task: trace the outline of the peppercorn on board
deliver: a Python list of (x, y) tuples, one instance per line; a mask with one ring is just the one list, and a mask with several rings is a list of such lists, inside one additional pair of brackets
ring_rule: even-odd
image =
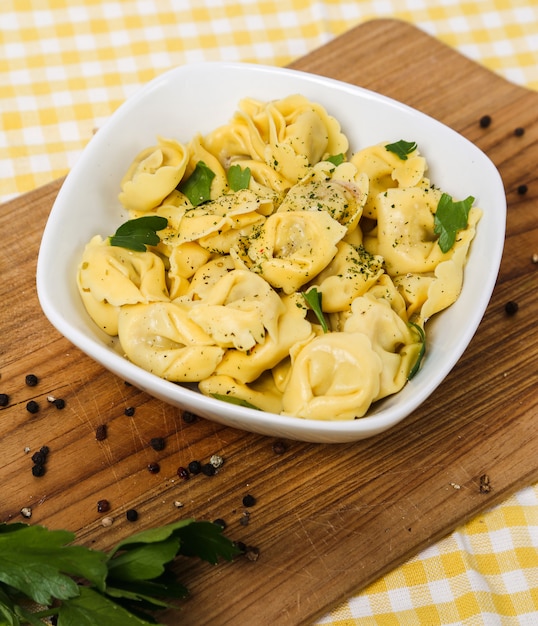
[[(61, 180), (1, 206), (0, 221), (4, 238), (0, 308), (3, 335), (0, 392), (8, 395), (7, 406), (0, 409), (1, 483), (0, 521), (22, 521), (75, 531), (78, 543), (103, 550), (136, 531), (187, 517), (226, 521), (226, 535), (247, 545), (245, 557), (215, 566), (190, 561), (177, 563), (180, 576), (192, 595), (181, 607), (181, 624), (308, 624), (333, 606), (514, 491), (538, 479), (538, 439), (535, 426), (538, 340), (536, 270), (532, 257), (538, 250), (538, 231), (535, 214), (538, 152), (538, 95), (504, 81), (409, 25), (393, 20), (376, 20), (359, 26), (293, 64), (295, 68), (361, 85), (402, 101), (441, 120), (476, 143), (494, 161), (503, 176), (508, 202), (506, 245), (497, 285), (485, 316), (469, 348), (443, 384), (421, 408), (389, 432), (353, 444), (325, 445), (275, 440), (194, 419), (124, 383), (79, 352), (52, 328), (40, 310), (34, 287), (36, 258), (43, 228)], [(188, 472), (190, 461), (208, 465), (217, 454), (214, 471)], [(38, 471), (32, 457), (45, 445), (50, 449)], [(162, 623), (177, 624), (177, 613), (163, 613)], [(27, 374), (37, 375), (37, 385), (26, 384)], [(486, 114), (492, 119), (489, 125), (479, 122)]]

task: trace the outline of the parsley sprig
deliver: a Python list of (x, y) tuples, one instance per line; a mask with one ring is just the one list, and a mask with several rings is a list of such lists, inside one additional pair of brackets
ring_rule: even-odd
[[(189, 590), (176, 579), (170, 566), (177, 556), (197, 557), (215, 565), (221, 559), (232, 560), (240, 551), (233, 542), (222, 535), (222, 528), (215, 523), (186, 519), (164, 526), (140, 532), (120, 542), (108, 553), (80, 546), (71, 545), (75, 534), (64, 530), (49, 530), (42, 526), (20, 523), (0, 524), (0, 623), (9, 626), (31, 625), (42, 626), (44, 618), (56, 615), (61, 626), (93, 626), (106, 623), (106, 626), (144, 626), (158, 623), (152, 613), (174, 606), (171, 602), (187, 596)], [(35, 602), (43, 608), (37, 614), (28, 610), (28, 602)]]
[(324, 333), (327, 333), (329, 329), (322, 309), (322, 294), (318, 291), (316, 287), (313, 287), (306, 292), (300, 292), (306, 302), (308, 306), (314, 313), (320, 324), (322, 328)]
[(147, 245), (155, 246), (160, 242), (160, 238), (157, 232), (167, 227), (168, 223), (167, 219), (163, 217), (155, 215), (149, 215), (130, 220), (119, 226), (114, 235), (109, 237), (110, 245), (130, 249), (136, 251), (143, 252), (147, 250)]
[(409, 142), (402, 139), (396, 142), (385, 145), (386, 150), (395, 154), (402, 160), (407, 160), (409, 155), (417, 149), (417, 142)]
[(178, 185), (177, 189), (186, 196), (194, 207), (201, 205), (211, 199), (211, 184), (216, 174), (202, 161), (198, 161), (192, 174)]
[(425, 333), (422, 327), (417, 324), (413, 322), (408, 322), (409, 326), (410, 326), (416, 331), (420, 338), (421, 346), (415, 362), (408, 375), (407, 379), (410, 380), (416, 375), (419, 370), (423, 360), (425, 354), (426, 348), (426, 338)]
[(438, 244), (444, 253), (451, 249), (455, 242), (456, 236), (458, 231), (466, 228), (468, 221), (468, 216), (475, 198), (470, 196), (464, 200), (458, 201), (454, 201), (450, 195), (443, 193), (439, 201), (434, 218), (434, 232), (439, 235)]

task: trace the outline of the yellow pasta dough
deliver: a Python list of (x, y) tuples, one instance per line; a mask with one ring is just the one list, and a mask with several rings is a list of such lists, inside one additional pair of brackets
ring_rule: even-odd
[[(350, 147), (345, 131), (324, 107), (298, 94), (267, 102), (245, 97), (228, 122), (203, 135), (194, 131), (191, 138), (157, 138), (157, 144), (138, 153), (120, 183), (119, 199), (132, 218), (120, 237), (95, 235), (82, 253), (76, 280), (83, 304), (94, 322), (109, 335), (117, 337), (126, 358), (157, 376), (178, 383), (196, 383), (201, 394), (230, 399), (266, 411), (297, 418), (321, 420), (350, 420), (365, 416), (374, 402), (400, 391), (422, 360), (427, 320), (455, 302), (461, 290), (467, 257), (482, 212), (468, 199), (462, 204), (467, 222), (457, 228), (448, 250), (439, 242), (440, 200), (447, 195), (427, 179), (428, 164), (415, 142), (380, 142), (348, 155)], [(141, 219), (156, 218), (144, 224), (142, 233), (136, 234)], [(450, 196), (445, 211), (455, 206)]]

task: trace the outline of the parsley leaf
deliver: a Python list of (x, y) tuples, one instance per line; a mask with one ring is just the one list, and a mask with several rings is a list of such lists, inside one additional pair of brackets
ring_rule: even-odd
[[(38, 626), (43, 623), (42, 618), (56, 615), (61, 626), (93, 626), (100, 623), (112, 626), (142, 626), (158, 623), (151, 612), (174, 606), (169, 601), (187, 596), (187, 589), (176, 580), (173, 569), (168, 567), (177, 556), (198, 557), (215, 565), (220, 558), (231, 560), (240, 553), (239, 548), (222, 534), (222, 528), (216, 524), (187, 519), (154, 529), (140, 532), (118, 543), (108, 554), (81, 546), (68, 545), (74, 538), (74, 534), (67, 531), (50, 531), (40, 526), (30, 526), (22, 523), (0, 524), (0, 623), (15, 626), (26, 623)], [(25, 600), (32, 600), (45, 608), (38, 613), (32, 614), (25, 607)]]
[(186, 196), (194, 207), (199, 206), (210, 199), (211, 183), (216, 174), (202, 161), (198, 161), (192, 174), (184, 181), (180, 182), (177, 189)]
[(74, 534), (64, 530), (50, 531), (40, 526), (31, 526), (23, 524), (1, 524), (0, 532), (0, 581), (19, 591), (39, 604), (48, 605), (55, 598), (62, 600), (79, 595), (78, 585), (73, 581), (72, 576), (82, 577), (103, 589), (107, 571), (104, 554), (81, 547), (67, 545), (74, 539)]
[(345, 161), (345, 157), (343, 153), (339, 153), (341, 154), (329, 156), (328, 158), (325, 159), (325, 160), (337, 166), (344, 162)]
[(257, 410), (261, 410), (260, 409), (246, 400), (225, 394), (212, 393), (212, 396), (216, 399), (240, 406)]
[(250, 181), (251, 175), (251, 170), (247, 167), (243, 170), (239, 164), (234, 164), (228, 169), (227, 173), (227, 177), (228, 183), (230, 187), (233, 191), (238, 191), (244, 189), (248, 189)]
[(438, 243), (441, 249), (445, 253), (451, 249), (455, 241), (457, 232), (467, 226), (469, 212), (475, 199), (471, 195), (464, 200), (455, 202), (450, 195), (443, 193), (439, 201), (434, 218), (434, 232), (439, 235)]
[(314, 313), (320, 323), (324, 333), (328, 333), (328, 326), (322, 310), (322, 294), (314, 287), (306, 292), (300, 292), (309, 307)]
[(110, 245), (129, 249), (142, 252), (146, 251), (146, 246), (149, 245), (155, 246), (160, 242), (160, 238), (157, 232), (165, 228), (168, 224), (167, 218), (155, 215), (149, 215), (127, 221), (118, 228), (115, 234), (109, 237)]
[(417, 142), (409, 142), (402, 139), (394, 143), (388, 144), (385, 146), (386, 150), (395, 154), (402, 160), (407, 160), (409, 154), (413, 153), (417, 148)]
[(419, 336), (421, 343), (421, 347), (416, 360), (408, 375), (407, 379), (410, 380), (416, 375), (420, 368), (426, 349), (426, 338), (425, 333), (422, 327), (412, 322), (408, 322), (409, 325), (415, 329)]

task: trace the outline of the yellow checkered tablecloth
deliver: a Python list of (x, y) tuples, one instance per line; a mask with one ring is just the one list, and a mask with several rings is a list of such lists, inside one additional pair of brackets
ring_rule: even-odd
[[(223, 60), (285, 65), (363, 21), (377, 17), (396, 17), (412, 23), (513, 82), (538, 90), (538, 3), (534, 0), (242, 0), (161, 0), (154, 2), (139, 0), (2, 0), (0, 11), (0, 202), (67, 174), (93, 133), (138, 87), (169, 68), (194, 61)], [(538, 625), (538, 485), (524, 489), (429, 548), (320, 619), (317, 624), (338, 626), (483, 624)]]

